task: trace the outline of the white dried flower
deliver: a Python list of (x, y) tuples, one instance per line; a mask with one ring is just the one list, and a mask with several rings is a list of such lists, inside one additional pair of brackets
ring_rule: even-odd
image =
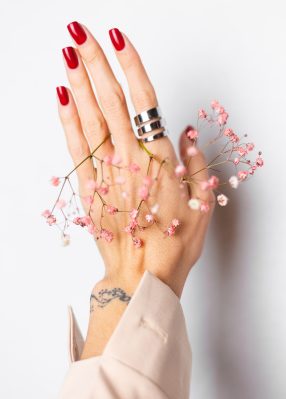
[(200, 210), (201, 205), (201, 201), (200, 200), (195, 198), (191, 198), (188, 202), (188, 206), (193, 210)]

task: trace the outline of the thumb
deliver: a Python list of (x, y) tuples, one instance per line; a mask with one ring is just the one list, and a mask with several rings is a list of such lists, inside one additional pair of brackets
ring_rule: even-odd
[(179, 151), (181, 160), (187, 169), (188, 180), (190, 183), (190, 191), (191, 197), (199, 198), (204, 201), (208, 201), (212, 199), (209, 190), (202, 190), (201, 183), (208, 180), (209, 176), (208, 171), (208, 166), (205, 158), (203, 153), (197, 148), (196, 144), (196, 140), (191, 140), (186, 134), (191, 130), (196, 130), (191, 126), (187, 126), (185, 130), (181, 133), (179, 141)]

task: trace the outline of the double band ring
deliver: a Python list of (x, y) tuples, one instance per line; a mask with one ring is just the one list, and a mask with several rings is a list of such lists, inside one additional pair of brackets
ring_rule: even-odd
[[(137, 127), (137, 133), (139, 137), (138, 138), (144, 142), (150, 142), (166, 136), (169, 134), (165, 128), (165, 122), (162, 118), (162, 114), (159, 107), (154, 107), (139, 114), (134, 117), (134, 120)], [(152, 135), (145, 137), (141, 137), (147, 133), (150, 133), (156, 130), (160, 130), (160, 131)]]
[(150, 142), (160, 138), (165, 137), (168, 135), (168, 131), (165, 131), (165, 130), (161, 132), (154, 135), (149, 136), (140, 140), (144, 141), (142, 142)]
[(155, 107), (151, 109), (150, 109), (139, 114), (134, 117), (135, 122), (136, 126), (139, 126), (144, 123), (154, 119), (158, 119), (162, 117), (161, 111), (159, 107)]
[(163, 120), (156, 120), (156, 121), (149, 123), (144, 124), (143, 126), (139, 127), (137, 131), (138, 131), (138, 135), (141, 136), (146, 133), (149, 133), (153, 131), (153, 130), (160, 129), (166, 126)]

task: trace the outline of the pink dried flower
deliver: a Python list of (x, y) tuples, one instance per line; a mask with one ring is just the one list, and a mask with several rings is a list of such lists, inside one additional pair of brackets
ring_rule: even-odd
[(219, 194), (217, 197), (217, 201), (220, 206), (226, 206), (228, 202), (228, 198), (223, 194)]
[(65, 207), (66, 205), (66, 201), (63, 199), (59, 199), (56, 204), (56, 207), (59, 209), (61, 209)]
[(134, 246), (137, 248), (139, 248), (143, 246), (143, 242), (140, 238), (134, 237), (132, 238)]
[(58, 177), (52, 176), (50, 180), (51, 184), (54, 186), (58, 186), (60, 183), (60, 178)]
[(135, 219), (138, 215), (139, 210), (138, 212), (138, 210), (134, 208), (134, 209), (131, 210), (129, 214), (130, 214), (131, 219)]
[(178, 227), (180, 224), (179, 220), (175, 218), (175, 219), (172, 220), (171, 224), (176, 227)]
[(226, 124), (228, 117), (229, 116), (228, 113), (225, 112), (221, 114), (220, 113), (217, 119), (220, 126), (221, 125), (222, 125)]
[(198, 151), (196, 147), (192, 145), (188, 147), (186, 153), (187, 151), (187, 155), (191, 157), (196, 156), (198, 153)]
[(137, 219), (131, 219), (131, 220), (128, 225), (124, 228), (124, 231), (129, 234), (133, 234), (135, 232), (136, 228), (138, 225), (138, 224), (136, 220)]
[(205, 110), (204, 109), (200, 109), (198, 114), (200, 119), (206, 119), (207, 118), (207, 114)]
[(147, 221), (147, 222), (151, 223), (149, 222), (153, 222), (154, 218), (152, 214), (146, 214), (145, 218)]
[(210, 206), (209, 206), (208, 202), (204, 201), (202, 203), (201, 201), (200, 211), (206, 213), (210, 210)]
[(239, 171), (237, 175), (239, 180), (242, 181), (246, 179), (248, 174), (248, 172), (246, 171)]
[(169, 226), (166, 232), (168, 236), (173, 236), (175, 234), (176, 228), (174, 225), (170, 225), (172, 226)]
[(236, 158), (233, 159), (233, 163), (236, 165), (238, 165), (240, 161), (240, 159), (236, 157)]
[(89, 216), (85, 216), (81, 217), (78, 216), (73, 219), (73, 223), (77, 225), (80, 225), (82, 227), (88, 226), (88, 225), (92, 224), (91, 218)]
[(219, 183), (219, 178), (216, 176), (215, 175), (211, 176), (208, 180), (209, 188), (212, 189), (216, 189), (218, 187)]
[(109, 186), (107, 185), (105, 186), (101, 186), (98, 191), (100, 191), (98, 192), (102, 195), (106, 195), (109, 191)]
[(94, 224), (92, 223), (87, 226), (87, 230), (90, 234), (94, 234), (96, 232), (96, 228)]
[(169, 236), (173, 236), (175, 233), (177, 228), (180, 224), (178, 219), (173, 219), (171, 222), (170, 226), (169, 226), (165, 232), (165, 234)]
[(47, 217), (47, 222), (50, 226), (56, 223), (56, 219), (54, 215), (51, 214), (51, 215)]
[(262, 158), (260, 157), (259, 156), (256, 160), (256, 164), (258, 167), (262, 167), (264, 164), (264, 162)]
[(128, 167), (129, 171), (133, 173), (135, 173), (139, 171), (140, 171), (140, 166), (138, 164), (134, 163), (130, 163), (130, 165)]
[(215, 110), (220, 108), (220, 105), (218, 101), (217, 100), (213, 100), (211, 103), (211, 108)]
[(139, 188), (138, 193), (139, 197), (143, 200), (147, 200), (149, 196), (149, 190), (147, 186), (145, 185), (144, 185)]
[(198, 138), (198, 131), (193, 128), (190, 128), (187, 132), (187, 136), (190, 140), (194, 140)]
[(243, 156), (247, 154), (247, 150), (246, 149), (242, 147), (238, 147), (237, 150), (238, 154), (241, 156)]
[(109, 214), (113, 215), (117, 213), (118, 212), (118, 208), (111, 205), (107, 205), (106, 209)]
[(100, 232), (100, 237), (105, 239), (106, 241), (110, 243), (113, 239), (114, 237), (112, 232), (107, 230), (107, 229), (102, 228)]
[(181, 164), (180, 164), (176, 166), (175, 171), (176, 176), (179, 177), (184, 176), (184, 173), (185, 175), (187, 171), (185, 166)]
[(230, 137), (234, 135), (234, 133), (232, 129), (231, 128), (227, 128), (226, 130), (225, 128), (224, 134), (226, 137)]
[(246, 147), (247, 145), (247, 150), (250, 151), (252, 151), (253, 150), (255, 146), (254, 143), (247, 143)]
[(51, 212), (48, 210), (44, 210), (41, 214), (44, 218), (49, 218), (47, 217), (51, 216)]
[(240, 139), (239, 138), (236, 134), (233, 134), (232, 136), (231, 134), (230, 141), (234, 143), (238, 143)]

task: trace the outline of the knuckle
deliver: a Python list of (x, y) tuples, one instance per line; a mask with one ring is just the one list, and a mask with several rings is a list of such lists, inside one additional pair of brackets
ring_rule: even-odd
[(90, 65), (98, 62), (102, 57), (102, 52), (99, 46), (93, 45), (92, 45), (86, 49), (83, 55), (82, 53), (82, 58), (85, 63)]
[(106, 112), (111, 112), (122, 111), (122, 109), (125, 105), (125, 98), (122, 89), (118, 87), (114, 89), (107, 95), (102, 97), (101, 99), (101, 103)]
[(107, 130), (105, 129), (106, 125), (105, 122), (103, 119), (97, 118), (98, 119), (89, 120), (85, 122), (84, 121), (83, 128), (84, 132), (88, 135), (86, 136), (93, 136), (97, 135), (104, 130)]
[(68, 143), (68, 149), (72, 158), (73, 158), (75, 162), (79, 162), (80, 161), (89, 154), (88, 148), (87, 147), (84, 143), (78, 142), (74, 142), (72, 143)]
[(140, 110), (144, 110), (151, 107), (156, 104), (156, 96), (153, 88), (146, 89), (144, 88), (141, 90), (135, 90), (137, 91), (132, 94), (133, 101), (135, 106)]

